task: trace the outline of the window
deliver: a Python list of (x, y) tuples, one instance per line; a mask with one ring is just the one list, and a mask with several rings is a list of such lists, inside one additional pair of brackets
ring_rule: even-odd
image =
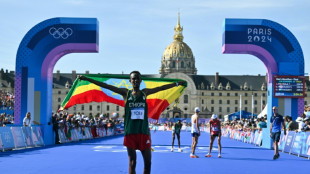
[(235, 111), (233, 112), (238, 112), (238, 107), (235, 107)]
[(230, 111), (230, 107), (227, 107), (227, 113), (231, 112)]
[(66, 93), (67, 95), (69, 91), (66, 91)]
[(230, 96), (230, 93), (227, 93), (227, 96)]
[(202, 96), (204, 96), (204, 92), (202, 92)]
[(58, 94), (61, 94), (61, 91), (58, 91)]
[(219, 93), (219, 96), (222, 96), (222, 93)]
[(235, 100), (235, 104), (238, 104), (238, 100)]
[(61, 98), (58, 98), (58, 102), (61, 102)]
[(82, 105), (81, 108), (81, 110), (84, 110), (84, 105)]
[(204, 101), (203, 98), (201, 103), (204, 104)]
[(248, 96), (248, 93), (245, 93), (245, 96)]
[(227, 100), (227, 104), (230, 104), (230, 100)]
[(246, 100), (244, 100), (244, 104), (248, 104), (248, 101)]
[(255, 98), (257, 95), (257, 93), (254, 93)]
[(211, 103), (212, 104), (214, 104), (214, 100), (212, 98)]
[(110, 107), (108, 104), (106, 107), (107, 112), (108, 110), (109, 112)]
[(116, 111), (119, 111), (119, 106), (116, 106)]
[(211, 96), (214, 96), (214, 93), (211, 93)]
[(222, 112), (222, 107), (219, 107), (219, 112)]
[(75, 107), (74, 105), (73, 110), (76, 111), (76, 106)]
[(235, 93), (235, 96), (238, 96), (238, 93)]
[(176, 66), (176, 62), (174, 60), (172, 63), (172, 68), (175, 68)]
[(219, 104), (222, 104), (222, 100), (219, 100)]
[(181, 64), (181, 68), (184, 68), (184, 62), (182, 60)]
[(257, 107), (254, 107), (254, 113), (257, 113)]
[(307, 93), (305, 93), (305, 97), (307, 97)]
[(307, 105), (307, 101), (304, 101), (304, 105)]
[(248, 108), (246, 106), (245, 109), (246, 113), (248, 110)]
[(263, 105), (265, 105), (265, 100), (262, 101)]
[(214, 107), (211, 107), (211, 112), (214, 112)]
[(184, 95), (184, 103), (188, 103), (188, 95)]
[(254, 100), (254, 104), (257, 105), (257, 100)]
[(100, 105), (97, 105), (97, 111), (100, 111)]
[(90, 105), (89, 108), (90, 111), (92, 111), (92, 105)]
[(265, 93), (263, 93), (262, 96), (265, 97)]

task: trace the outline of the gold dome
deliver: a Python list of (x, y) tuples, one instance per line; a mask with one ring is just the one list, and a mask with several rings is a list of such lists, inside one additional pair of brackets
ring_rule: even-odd
[(193, 54), (191, 49), (186, 43), (175, 40), (175, 41), (171, 43), (171, 44), (167, 46), (163, 54), (162, 58), (165, 59), (170, 59), (174, 58), (183, 59), (187, 58), (188, 59), (193, 59)]
[(185, 43), (183, 41), (184, 38), (182, 33), (183, 31), (183, 27), (181, 27), (180, 22), (180, 12), (178, 15), (178, 21), (176, 27), (174, 27), (175, 34), (174, 35), (174, 41), (166, 47), (162, 57), (161, 66), (160, 70), (159, 71), (160, 74), (167, 74), (177, 72), (181, 72), (187, 74), (197, 74), (197, 70), (195, 67), (195, 61), (191, 48)]

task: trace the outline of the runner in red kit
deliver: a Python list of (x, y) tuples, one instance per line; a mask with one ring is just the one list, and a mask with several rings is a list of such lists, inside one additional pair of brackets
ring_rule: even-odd
[(211, 157), (211, 152), (213, 144), (214, 141), (217, 136), (218, 138), (218, 146), (219, 152), (218, 157), (221, 158), (221, 124), (220, 120), (217, 119), (217, 115), (215, 114), (213, 114), (209, 123), (210, 127), (210, 142), (209, 153), (204, 156), (207, 157)]

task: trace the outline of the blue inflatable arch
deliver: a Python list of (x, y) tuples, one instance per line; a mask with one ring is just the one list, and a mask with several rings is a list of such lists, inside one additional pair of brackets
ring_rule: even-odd
[[(284, 97), (282, 98), (274, 97), (274, 76), (285, 76), (289, 77), (304, 76), (304, 59), (302, 51), (298, 41), (290, 31), (283, 26), (273, 21), (261, 19), (226, 19), (224, 23), (223, 42), (222, 49), (223, 53), (244, 54), (250, 54), (260, 59), (264, 64), (267, 70), (268, 82), (267, 104), (268, 128), (270, 125), (269, 120), (273, 113), (271, 108), (274, 106), (278, 106), (280, 113), (284, 115), (290, 115), (294, 120), (304, 112), (304, 98), (292, 98)], [(269, 130), (265, 129), (263, 135), (263, 147), (271, 148), (271, 143), (269, 135)]]
[(14, 110), (15, 114), (15, 124), (22, 124), (22, 120), (27, 112), (31, 112), (34, 120), (42, 124), (45, 145), (54, 144), (53, 134), (51, 125), (47, 123), (51, 121), (52, 109), (52, 96), (53, 74), (53, 70), (56, 63), (61, 57), (67, 54), (72, 53), (98, 52), (98, 22), (96, 18), (52, 18), (42, 22), (33, 27), (24, 37), (18, 49), (16, 61), (15, 86), (15, 106)]

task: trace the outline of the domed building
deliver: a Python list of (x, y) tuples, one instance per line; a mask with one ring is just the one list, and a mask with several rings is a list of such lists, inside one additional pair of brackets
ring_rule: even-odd
[(178, 19), (176, 27), (174, 29), (175, 32), (174, 37), (174, 41), (166, 47), (166, 48), (163, 54), (161, 62), (161, 66), (159, 72), (161, 75), (165, 75), (176, 72), (179, 72), (187, 74), (197, 74), (197, 70), (195, 66), (195, 61), (191, 48), (184, 42), (183, 41), (184, 37), (183, 36), (183, 27), (181, 27), (180, 22), (180, 13), (178, 13)]

